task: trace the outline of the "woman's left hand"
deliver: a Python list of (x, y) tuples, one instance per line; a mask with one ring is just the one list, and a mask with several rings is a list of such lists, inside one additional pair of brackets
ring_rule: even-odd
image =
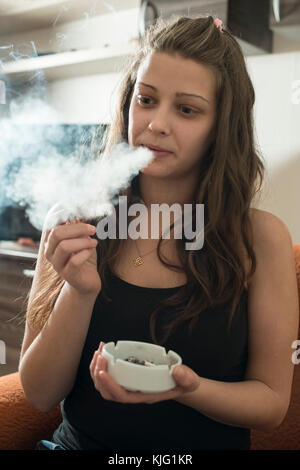
[[(171, 390), (164, 392), (153, 393), (135, 392), (129, 391), (115, 382), (111, 376), (107, 372), (107, 361), (102, 355), (102, 349), (105, 343), (101, 342), (98, 350), (94, 354), (93, 358), (90, 365), (90, 371), (95, 387), (100, 393), (104, 399), (121, 403), (142, 403), (151, 404), (166, 400), (174, 399), (188, 392), (192, 392), (196, 390), (200, 384), (200, 377), (191, 369), (184, 365), (176, 366), (173, 370), (172, 375), (177, 385)], [(179, 372), (183, 372), (182, 376)]]

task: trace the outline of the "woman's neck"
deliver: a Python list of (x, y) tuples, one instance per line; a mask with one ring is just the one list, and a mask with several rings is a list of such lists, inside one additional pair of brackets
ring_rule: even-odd
[(139, 189), (141, 197), (148, 210), (150, 210), (152, 204), (167, 204), (169, 207), (176, 203), (181, 205), (183, 210), (185, 204), (192, 204), (194, 200), (196, 185), (191, 179), (184, 181), (182, 179), (178, 180), (163, 179), (139, 173)]

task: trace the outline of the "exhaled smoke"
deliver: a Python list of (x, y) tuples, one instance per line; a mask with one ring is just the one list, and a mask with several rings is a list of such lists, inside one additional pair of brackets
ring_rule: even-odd
[(58, 154), (50, 156), (45, 155), (40, 157), (34, 164), (25, 161), (17, 171), (10, 174), (10, 179), (6, 188), (7, 197), (19, 204), (27, 206), (26, 212), (32, 225), (41, 230), (48, 210), (58, 203), (60, 208), (52, 217), (47, 228), (52, 228), (56, 225), (76, 216), (80, 218), (94, 218), (103, 216), (111, 213), (115, 196), (122, 190), (127, 188), (132, 178), (137, 175), (140, 170), (148, 165), (153, 158), (153, 153), (145, 147), (134, 148), (123, 142), (113, 147), (111, 154), (104, 159), (101, 154), (97, 159), (83, 163), (73, 156), (66, 158)]
[[(133, 148), (124, 141), (113, 148), (111, 154), (104, 158), (102, 154), (95, 157), (94, 150), (86, 148), (83, 152), (87, 158), (83, 161), (79, 158), (82, 154), (82, 150), (73, 152), (67, 154), (49, 141), (49, 132), (55, 135), (54, 142), (63, 145), (65, 136), (56, 111), (46, 103), (47, 93), (47, 84), (43, 71), (39, 70), (29, 77), (21, 76), (17, 84), (10, 84), (6, 75), (0, 83), (0, 101), (6, 104), (5, 109), (0, 107), (0, 213), (13, 202), (18, 206), (24, 207), (30, 223), (39, 230), (43, 228), (46, 216), (50, 208), (57, 205), (57, 210), (51, 220), (53, 226), (76, 216), (80, 218), (97, 218), (111, 213), (115, 196), (128, 187), (132, 178), (138, 174), (140, 170), (148, 165), (154, 157), (153, 153), (146, 148)], [(34, 41), (27, 44), (0, 46), (0, 79), (2, 78), (1, 71), (5, 71), (6, 62), (38, 56)], [(83, 13), (86, 19), (95, 14), (97, 1), (92, 0), (89, 11)], [(53, 23), (56, 28), (68, 7), (64, 7)], [(114, 8), (108, 3), (104, 3), (108, 9), (114, 11)], [(7, 104), (3, 97), (4, 88), (8, 98)], [(45, 136), (46, 123), (47, 131)]]
[[(10, 104), (10, 119), (0, 119), (0, 151), (1, 155), (0, 166), (1, 185), (0, 190), (0, 211), (13, 203), (24, 208), (31, 224), (39, 230), (42, 230), (48, 210), (59, 203), (59, 208), (51, 219), (51, 228), (56, 225), (76, 216), (84, 219), (97, 218), (111, 213), (116, 196), (129, 186), (131, 180), (143, 168), (147, 166), (154, 157), (153, 153), (145, 147), (131, 147), (125, 141), (113, 146), (110, 156), (102, 154), (95, 148), (91, 148), (90, 144), (82, 145), (68, 153), (64, 144), (65, 135), (62, 127), (57, 122), (55, 112), (51, 107), (40, 100), (27, 97), (19, 102), (15, 101)], [(54, 125), (42, 125), (49, 121)], [(60, 143), (61, 153), (56, 144)], [(27, 126), (23, 121), (32, 123)]]

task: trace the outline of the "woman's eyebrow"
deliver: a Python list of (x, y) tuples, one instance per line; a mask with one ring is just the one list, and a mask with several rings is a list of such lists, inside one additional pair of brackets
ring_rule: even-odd
[[(186, 96), (190, 96), (199, 98), (209, 103), (209, 101), (207, 99), (200, 95), (190, 93), (178, 92), (174, 95), (176, 95), (176, 97)], [(143, 85), (152, 89), (155, 91), (157, 91), (157, 88), (153, 86), (140, 81), (138, 84)]]

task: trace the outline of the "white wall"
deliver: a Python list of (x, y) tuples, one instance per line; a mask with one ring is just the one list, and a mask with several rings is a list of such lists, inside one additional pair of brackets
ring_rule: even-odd
[(58, 114), (59, 121), (66, 123), (82, 123), (86, 124), (103, 123), (110, 123), (114, 104), (114, 99), (120, 77), (119, 73), (109, 73), (105, 74), (86, 76), (54, 81), (48, 84), (48, 103), (53, 106)]
[[(248, 69), (253, 82), (256, 94), (256, 102), (254, 111), (257, 141), (265, 161), (266, 169), (266, 177), (263, 189), (262, 198), (254, 206), (273, 213), (283, 220), (289, 229), (294, 243), (300, 243), (300, 85), (295, 82), (300, 79), (300, 52), (247, 57)], [(293, 92), (293, 85), (297, 85), (298, 93)]]
[[(67, 23), (61, 22), (64, 18), (63, 14), (59, 16), (60, 10), (57, 11), (57, 18), (53, 17), (49, 22), (49, 27), (30, 31), (14, 32), (8, 35), (2, 35), (0, 30), (0, 46), (12, 44), (15, 50), (19, 49), (22, 54), (23, 50), (30, 54), (34, 52), (29, 46), (33, 42), (38, 52), (62, 52), (74, 49), (80, 50), (88, 48), (100, 48), (106, 45), (116, 45), (122, 42), (128, 42), (137, 36), (138, 26), (138, 10), (139, 0), (124, 0), (124, 5), (128, 4), (128, 9), (109, 12), (105, 14), (97, 16), (87, 16), (85, 20), (74, 21)], [(109, 1), (105, 3), (109, 6)]]

